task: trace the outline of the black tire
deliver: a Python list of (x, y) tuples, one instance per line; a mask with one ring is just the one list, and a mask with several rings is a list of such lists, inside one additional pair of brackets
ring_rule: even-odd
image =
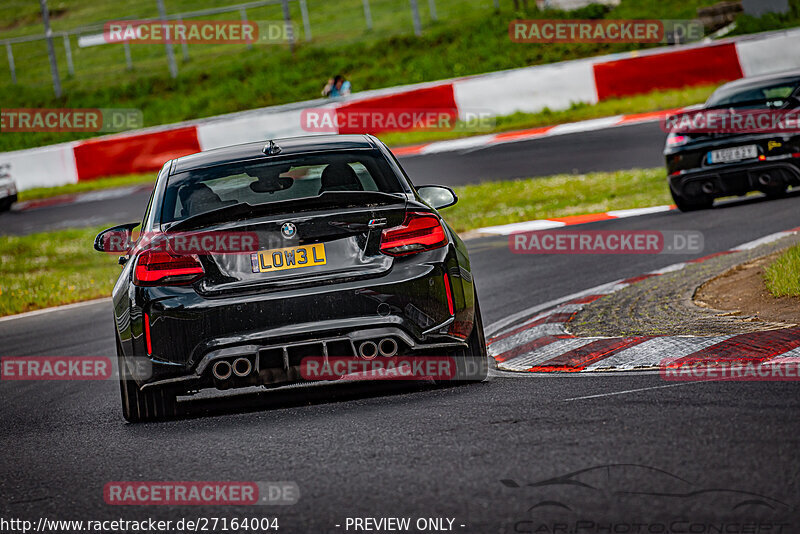
[(175, 392), (162, 387), (152, 387), (142, 391), (132, 378), (122, 355), (118, 343), (118, 362), (122, 412), (125, 419), (132, 423), (160, 420), (176, 416), (177, 410), (177, 402)]
[(688, 198), (679, 195), (672, 191), (671, 194), (674, 202), (680, 211), (685, 212), (695, 211), (699, 210), (710, 209), (713, 205), (714, 198), (705, 195), (701, 196)]

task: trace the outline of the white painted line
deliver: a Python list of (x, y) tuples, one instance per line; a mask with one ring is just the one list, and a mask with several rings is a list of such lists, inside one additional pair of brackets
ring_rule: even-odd
[(649, 274), (660, 275), (672, 272), (678, 271), (686, 267), (687, 263), (683, 262), (679, 263), (676, 263), (660, 269), (646, 273)]
[(0, 317), (0, 322), (31, 317), (59, 311), (64, 311), (107, 302), (111, 301), (110, 297), (97, 299), (58, 306), (46, 308), (18, 314), (2, 317)]
[(656, 206), (650, 207), (608, 211), (607, 214), (617, 218), (624, 218), (651, 214), (671, 211), (673, 208), (668, 205), (663, 205), (661, 206)]
[(616, 115), (618, 116), (607, 117), (557, 125), (550, 129), (547, 133), (549, 135), (561, 135), (585, 132), (609, 128), (618, 125), (624, 119), (624, 115)]
[(544, 220), (534, 220), (482, 228), (477, 229), (477, 232), (501, 235), (509, 235), (515, 233), (535, 231), (564, 227), (566, 223), (558, 221)]
[(638, 392), (654, 390), (673, 387), (683, 386), (700, 383), (704, 381), (697, 381), (695, 382), (684, 382), (676, 384), (671, 384), (659, 386), (620, 391), (586, 396), (564, 399), (564, 402), (579, 400), (591, 399), (612, 396), (621, 395)]
[(783, 231), (772, 234), (763, 237), (743, 244), (731, 249), (733, 251), (742, 251), (751, 250), (763, 244), (766, 244), (774, 242), (795, 232), (791, 231)]
[[(544, 230), (568, 226), (568, 223), (546, 219), (536, 220), (479, 228), (475, 232), (501, 235), (508, 235), (516, 233)], [(604, 214), (617, 218), (625, 218), (671, 211), (671, 206), (665, 205), (651, 207), (609, 211)]]
[(421, 149), (419, 154), (429, 154), (462, 150), (490, 144), (495, 137), (493, 133), (492, 135), (477, 136), (431, 143)]

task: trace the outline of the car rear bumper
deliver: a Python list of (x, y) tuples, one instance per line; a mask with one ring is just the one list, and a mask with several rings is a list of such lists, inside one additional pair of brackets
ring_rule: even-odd
[[(164, 295), (164, 289), (136, 289), (145, 292), (142, 320), (146, 314), (150, 323), (152, 376), (139, 385), (171, 384), (187, 389), (200, 389), (206, 387), (228, 387), (293, 382), (300, 379), (299, 366), (303, 357), (357, 356), (360, 343), (391, 338), (397, 345), (397, 355), (448, 353), (457, 347), (464, 347), (474, 321), (474, 295), (471, 278), (456, 267), (448, 270), (455, 310), (450, 314), (444, 282), (445, 263), (427, 264), (414, 263), (393, 270), (377, 280), (363, 280), (323, 287), (289, 290), (243, 297), (203, 298), (190, 287), (170, 288), (171, 296)], [(224, 385), (215, 380), (212, 371), (215, 362), (222, 360), (232, 363), (239, 358), (247, 358), (254, 371), (247, 377), (237, 377)], [(124, 344), (125, 356), (146, 356), (146, 338), (144, 333)]]
[(784, 186), (800, 186), (800, 168), (792, 160), (780, 161), (752, 162), (685, 171), (681, 174), (668, 177), (671, 190), (680, 196), (690, 198), (706, 195), (715, 197), (742, 195), (752, 191), (762, 190), (766, 188)]

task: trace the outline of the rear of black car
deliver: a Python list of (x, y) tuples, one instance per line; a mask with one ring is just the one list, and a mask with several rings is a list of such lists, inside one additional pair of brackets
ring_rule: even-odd
[[(716, 126), (726, 126), (725, 119), (744, 118), (739, 124), (748, 124), (746, 120), (763, 119), (766, 126), (753, 128), (717, 127), (682, 129), (678, 127), (670, 128), (664, 152), (670, 189), (675, 203), (681, 210), (686, 211), (711, 207), (715, 198), (744, 195), (753, 191), (760, 191), (773, 198), (785, 193), (788, 188), (800, 185), (800, 129), (795, 121), (800, 114), (800, 71), (780, 75), (742, 80), (724, 85), (713, 94), (703, 108), (686, 113), (689, 118), (703, 116), (705, 123), (710, 126), (712, 117)], [(781, 127), (769, 127), (770, 123), (779, 123)], [(685, 124), (676, 119), (675, 124)]]
[[(415, 191), (390, 153), (376, 139), (360, 135), (310, 140), (276, 140), (273, 146), (249, 145), (189, 156), (169, 163), (161, 173), (143, 224), (143, 235), (132, 249), (113, 296), (121, 362), (133, 357), (148, 358), (152, 372), (148, 377), (126, 376), (122, 388), (123, 412), (134, 421), (173, 413), (175, 395), (210, 387), (222, 389), (259, 385), (271, 387), (302, 381), (304, 359), (352, 358), (366, 360), (404, 356), (475, 356), (480, 365), (470, 377), (480, 379), (485, 371), (485, 345), (468, 257), (463, 243), (432, 206)], [(214, 236), (212, 250), (176, 250), (198, 236)], [(241, 247), (232, 251), (230, 242)]]

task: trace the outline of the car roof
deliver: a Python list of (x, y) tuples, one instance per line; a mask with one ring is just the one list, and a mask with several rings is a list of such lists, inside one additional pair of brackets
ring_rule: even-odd
[(757, 87), (761, 85), (770, 84), (774, 82), (789, 81), (800, 79), (800, 69), (795, 69), (769, 74), (743, 78), (727, 83), (719, 87), (716, 91), (723, 90), (733, 90), (751, 87)]
[[(276, 156), (264, 154), (263, 150), (270, 140), (261, 141), (213, 149), (177, 158), (173, 163), (171, 174), (224, 164), (257, 159), (268, 159)], [(279, 138), (271, 140), (281, 149), (280, 156), (295, 155), (313, 152), (361, 149), (374, 149), (378, 147), (369, 135), (313, 135), (309, 136), (286, 138)]]

